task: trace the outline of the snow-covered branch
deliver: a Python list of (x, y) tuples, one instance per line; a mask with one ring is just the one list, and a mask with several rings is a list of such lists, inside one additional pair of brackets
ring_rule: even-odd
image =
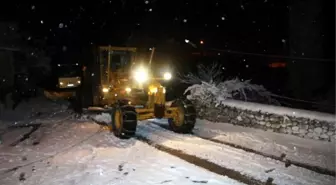
[(214, 64), (208, 66), (200, 65), (197, 66), (198, 70), (197, 75), (193, 74), (194, 73), (189, 73), (185, 75), (178, 75), (180, 76), (179, 78), (182, 83), (189, 84), (198, 84), (202, 82), (214, 83), (216, 84), (222, 81), (223, 80), (222, 75), (222, 66), (216, 63), (212, 63)]
[(180, 79), (182, 83), (190, 84), (190, 86), (185, 90), (185, 94), (190, 93), (187, 97), (188, 99), (200, 101), (203, 104), (214, 104), (217, 106), (223, 103), (227, 99), (235, 99), (273, 104), (279, 104), (277, 101), (271, 98), (271, 93), (264, 88), (263, 86), (251, 83), (251, 80), (242, 81), (237, 78), (226, 80), (223, 79), (222, 68), (223, 67), (215, 63), (211, 65), (206, 67), (202, 65), (198, 66), (198, 73), (196, 74), (189, 73), (186, 75), (180, 75)]

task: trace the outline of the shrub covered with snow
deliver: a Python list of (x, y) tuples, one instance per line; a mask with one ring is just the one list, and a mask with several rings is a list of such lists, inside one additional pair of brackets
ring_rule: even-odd
[(217, 106), (223, 103), (227, 99), (236, 99), (240, 100), (258, 102), (272, 104), (279, 104), (277, 101), (271, 98), (271, 93), (264, 88), (263, 86), (254, 84), (251, 83), (251, 80), (247, 80), (243, 81), (237, 78), (226, 80), (223, 79), (222, 71), (222, 67), (218, 64), (214, 64), (207, 67), (200, 65), (198, 67), (198, 73), (196, 74), (189, 73), (189, 74), (181, 76), (180, 78), (182, 82), (191, 85), (185, 90), (185, 94), (189, 93), (190, 94), (186, 97), (191, 100), (196, 100), (205, 105), (214, 104)]

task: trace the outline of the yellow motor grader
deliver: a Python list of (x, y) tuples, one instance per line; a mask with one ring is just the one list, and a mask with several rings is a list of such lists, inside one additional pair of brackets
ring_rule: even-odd
[(175, 100), (170, 103), (166, 103), (166, 89), (162, 86), (162, 82), (171, 80), (172, 76), (171, 71), (165, 71), (158, 75), (153, 75), (160, 69), (152, 70), (152, 61), (155, 48), (153, 48), (148, 62), (142, 62), (136, 48), (104, 46), (100, 46), (95, 49), (93, 57), (84, 69), (80, 92), (76, 93), (78, 101), (87, 112), (105, 112), (110, 113), (112, 122), (107, 126), (117, 137), (126, 139), (135, 135), (138, 120), (144, 120), (154, 118), (166, 118), (172, 131), (179, 133), (190, 133), (194, 127), (196, 119), (196, 114), (195, 109), (191, 102), (183, 98)]

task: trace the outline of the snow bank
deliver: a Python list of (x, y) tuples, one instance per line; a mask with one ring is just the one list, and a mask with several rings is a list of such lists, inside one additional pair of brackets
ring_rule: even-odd
[(277, 106), (260, 104), (235, 100), (228, 100), (223, 101), (222, 104), (227, 106), (234, 107), (239, 109), (248, 110), (252, 111), (259, 112), (259, 111), (264, 113), (275, 114), (285, 116), (289, 116), (301, 118), (307, 118), (313, 120), (317, 120), (335, 123), (335, 115), (324, 113), (312, 111), (297, 109), (290, 108)]
[(333, 115), (328, 114), (302, 110), (285, 108), (281, 107), (266, 105), (262, 105), (255, 103), (244, 102), (233, 100), (227, 100), (220, 106), (216, 107), (213, 105), (205, 105), (196, 101), (194, 102), (196, 106), (198, 116), (200, 119), (204, 119), (215, 122), (228, 123), (247, 127), (251, 127), (275, 132), (288, 134), (311, 139), (329, 141), (335, 142), (336, 138), (336, 127)]
[(0, 112), (0, 120), (4, 122), (14, 123), (16, 122), (25, 120), (26, 121), (30, 119), (42, 117), (46, 115), (50, 115), (59, 113), (64, 112), (68, 109), (68, 105), (67, 102), (54, 102), (49, 100), (44, 97), (36, 97), (38, 98), (33, 98), (26, 102), (24, 101), (19, 104), (14, 110), (8, 108)]

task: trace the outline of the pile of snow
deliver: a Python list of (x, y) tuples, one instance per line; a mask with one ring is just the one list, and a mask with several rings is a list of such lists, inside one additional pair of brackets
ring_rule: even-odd
[(111, 115), (108, 113), (101, 113), (103, 114), (99, 114), (92, 117), (93, 120), (96, 121), (100, 123), (105, 123), (107, 124), (111, 123), (112, 119), (111, 121)]
[(19, 121), (26, 120), (38, 117), (44, 115), (56, 114), (62, 112), (64, 112), (68, 110), (68, 106), (67, 102), (54, 102), (49, 100), (44, 97), (36, 97), (38, 98), (33, 98), (28, 101), (27, 102), (23, 101), (13, 110), (9, 108), (5, 109), (0, 112), (0, 120), (4, 122), (9, 122), (14, 123)]

